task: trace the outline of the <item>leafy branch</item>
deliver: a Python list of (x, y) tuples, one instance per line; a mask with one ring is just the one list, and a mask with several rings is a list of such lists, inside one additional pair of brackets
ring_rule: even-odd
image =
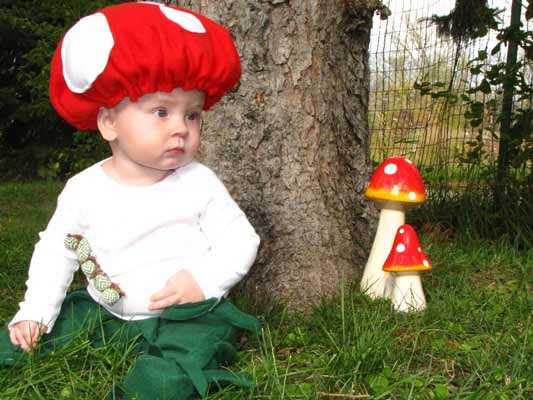
[[(531, 178), (531, 164), (533, 160), (533, 144), (532, 105), (533, 91), (531, 71), (531, 63), (533, 59), (533, 32), (528, 30), (519, 22), (503, 28), (489, 24), (488, 28), (497, 31), (497, 43), (490, 51), (490, 57), (488, 49), (481, 50), (468, 64), (472, 78), (469, 85), (469, 89), (462, 93), (455, 92), (451, 84), (444, 82), (417, 82), (414, 87), (423, 95), (430, 96), (435, 99), (442, 99), (451, 105), (461, 101), (466, 107), (464, 118), (477, 133), (476, 137), (467, 142), (469, 149), (460, 161), (481, 164), (486, 153), (485, 146), (484, 133), (488, 131), (493, 138), (499, 141), (500, 147), (505, 143), (505, 152), (500, 151), (498, 158), (498, 168), (529, 168), (529, 174)], [(516, 46), (522, 56), (513, 61), (490, 63), (490, 58), (501, 54), (504, 48), (509, 49), (512, 45)], [(508, 129), (501, 129), (499, 133), (495, 128), (503, 126), (508, 123)], [(490, 9), (494, 17), (501, 11)], [(485, 30), (482, 35), (488, 34), (489, 30)], [(487, 98), (481, 102), (479, 98)]]

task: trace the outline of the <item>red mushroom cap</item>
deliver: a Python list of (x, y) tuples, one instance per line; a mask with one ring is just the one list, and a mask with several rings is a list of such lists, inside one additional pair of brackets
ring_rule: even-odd
[(52, 60), (50, 82), (50, 96), (53, 106), (64, 119), (79, 129), (97, 129), (96, 117), (101, 107), (112, 108), (127, 96), (133, 102), (145, 94), (156, 92), (169, 92), (178, 87), (184, 90), (196, 89), (206, 93), (204, 109), (208, 109), (239, 81), (241, 73), (240, 59), (231, 36), (225, 28), (202, 15), (183, 9), (152, 2), (130, 2), (107, 7), (78, 21), (63, 37), (58, 45)]
[(395, 237), (393, 245), (388, 257), (383, 266), (383, 271), (390, 272), (428, 271), (432, 269), (431, 263), (426, 255), (422, 250), (414, 228), (411, 225), (405, 224), (399, 227)]
[(387, 159), (380, 164), (373, 174), (365, 194), (366, 198), (377, 200), (383, 200), (393, 202), (417, 204), (422, 203), (426, 200), (425, 189), (421, 176), (418, 170), (411, 161), (402, 157), (396, 156)]

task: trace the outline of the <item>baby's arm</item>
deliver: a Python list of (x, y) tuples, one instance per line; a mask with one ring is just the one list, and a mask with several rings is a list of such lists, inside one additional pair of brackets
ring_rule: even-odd
[[(255, 259), (260, 241), (259, 237), (243, 212), (231, 197), (224, 185), (213, 172), (208, 170), (200, 181), (205, 187), (205, 192), (209, 193), (204, 209), (200, 216), (199, 225), (210, 246), (210, 251), (194, 265), (181, 266), (183, 270), (176, 273), (184, 278), (184, 282), (179, 286), (183, 292), (182, 299), (195, 298), (196, 294), (202, 292), (202, 298), (219, 298), (225, 295), (248, 271)], [(176, 274), (171, 281), (178, 284)]]
[(21, 321), (13, 325), (9, 328), (10, 339), (13, 345), (17, 345), (21, 347), (23, 351), (27, 352), (38, 342), (43, 332), (47, 331), (47, 326), (36, 321), (24, 320), (26, 321)]
[[(78, 267), (75, 255), (64, 246), (64, 239), (68, 233), (76, 233), (80, 230), (72, 196), (72, 189), (68, 183), (58, 199), (57, 207), (45, 231), (40, 233), (40, 240), (36, 245), (31, 259), (28, 277), (26, 283), (27, 289), (23, 300), (20, 304), (19, 310), (9, 324), (10, 330), (20, 323), (24, 326), (28, 327), (28, 321), (33, 321), (32, 325), (39, 321), (46, 328), (44, 333), (49, 333), (53, 326), (58, 315), (67, 290)], [(21, 346), (31, 344), (34, 340), (26, 341), (30, 336), (19, 336)], [(13, 334), (21, 333), (20, 326)], [(27, 335), (27, 328), (22, 334)], [(32, 329), (32, 335), (37, 333)]]
[(248, 271), (255, 259), (260, 239), (242, 211), (231, 197), (227, 190), (212, 171), (206, 169), (198, 181), (202, 183), (205, 202), (205, 207), (200, 217), (199, 225), (210, 246), (210, 250), (205, 257), (193, 265), (178, 265), (179, 270), (168, 280), (164, 288), (152, 295), (150, 309), (156, 309), (168, 307), (172, 305), (204, 300), (212, 297), (219, 298), (226, 294)]
[(207, 298), (213, 297), (219, 298), (227, 294), (231, 288), (241, 280), (249, 270), (255, 260), (260, 243), (260, 239), (244, 213), (232, 198), (222, 182), (213, 174), (213, 187), (211, 199), (208, 203), (200, 219), (200, 226), (211, 248), (206, 257), (199, 263), (188, 268)]

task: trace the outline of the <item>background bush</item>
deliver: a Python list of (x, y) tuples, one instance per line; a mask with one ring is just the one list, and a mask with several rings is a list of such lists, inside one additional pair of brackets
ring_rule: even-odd
[(50, 104), (48, 93), (49, 72), (51, 59), (57, 44), (64, 32), (80, 18), (102, 7), (120, 1), (98, 0), (70, 0), (59, 2), (48, 0), (0, 0), (0, 81), (4, 83), (0, 88), (0, 180), (25, 180), (37, 178), (61, 178), (81, 169), (108, 154), (107, 145), (93, 132), (78, 132), (59, 117)]

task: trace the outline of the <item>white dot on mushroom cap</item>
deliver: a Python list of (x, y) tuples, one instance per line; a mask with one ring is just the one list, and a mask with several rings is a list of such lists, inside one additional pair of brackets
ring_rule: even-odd
[(62, 43), (61, 54), (63, 69), (63, 76), (68, 87), (73, 93), (83, 93), (89, 89), (97, 78), (103, 71), (107, 64), (111, 50), (114, 45), (114, 40), (106, 18), (103, 13), (96, 13), (80, 19), (65, 35)]
[(425, 267), (428, 267), (429, 265), (429, 263), (425, 258), (422, 262)]
[(408, 163), (412, 164), (412, 161), (406, 158), (405, 157), (405, 161)]
[(402, 234), (404, 234), (405, 231), (404, 228), (402, 228), (398, 231)]
[(416, 198), (416, 193), (414, 192), (409, 192), (408, 196), (410, 200), (415, 200)]
[(397, 165), (393, 163), (389, 163), (391, 164), (387, 164), (384, 169), (385, 174), (390, 175), (392, 175), (396, 173), (398, 169)]
[(206, 29), (198, 18), (192, 14), (185, 12), (169, 7), (160, 4), (160, 8), (164, 15), (170, 20), (176, 23), (186, 30), (195, 33), (205, 33)]
[(395, 196), (399, 195), (400, 192), (399, 187), (398, 185), (394, 185), (392, 189), (391, 194)]
[(396, 250), (399, 253), (403, 253), (406, 249), (405, 245), (400, 243), (400, 244), (397, 245)]
[(422, 250), (419, 246), (417, 249), (418, 252), (422, 252)]

